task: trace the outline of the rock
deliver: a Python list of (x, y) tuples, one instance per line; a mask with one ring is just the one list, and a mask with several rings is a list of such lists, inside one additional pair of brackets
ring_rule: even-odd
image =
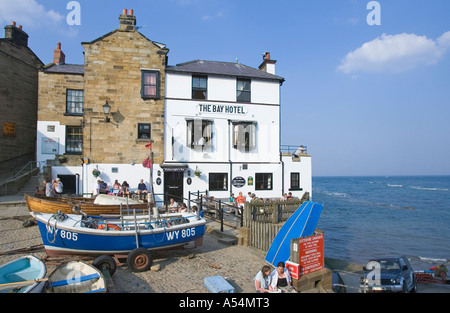
[(159, 271), (161, 267), (160, 264), (156, 264), (156, 265), (151, 266), (150, 270), (156, 272), (158, 272)]

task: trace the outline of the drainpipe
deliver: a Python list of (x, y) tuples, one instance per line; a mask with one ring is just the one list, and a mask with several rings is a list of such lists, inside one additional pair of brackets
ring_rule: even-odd
[(233, 193), (233, 186), (232, 182), (233, 176), (232, 166), (233, 164), (231, 160), (231, 126), (231, 122), (232, 121), (228, 120), (228, 150), (230, 169), (230, 194)]

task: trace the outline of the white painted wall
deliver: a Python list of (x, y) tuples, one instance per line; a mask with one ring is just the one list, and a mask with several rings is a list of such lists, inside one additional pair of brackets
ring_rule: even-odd
[[(66, 127), (58, 122), (56, 121), (37, 121), (37, 130), (36, 153), (37, 161), (41, 162), (41, 163), (46, 161), (49, 159), (55, 159), (56, 154), (65, 154)], [(43, 140), (48, 138), (59, 142), (58, 147), (56, 153), (52, 153), (48, 154), (43, 151), (44, 147)], [(48, 126), (54, 126), (54, 132), (48, 132)]]

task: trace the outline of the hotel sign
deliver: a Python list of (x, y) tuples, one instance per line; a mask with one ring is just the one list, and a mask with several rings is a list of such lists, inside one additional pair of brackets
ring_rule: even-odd
[(227, 105), (205, 104), (200, 104), (199, 103), (198, 108), (199, 113), (219, 113), (228, 114), (239, 115), (243, 115), (247, 114), (247, 110), (244, 106), (234, 105)]

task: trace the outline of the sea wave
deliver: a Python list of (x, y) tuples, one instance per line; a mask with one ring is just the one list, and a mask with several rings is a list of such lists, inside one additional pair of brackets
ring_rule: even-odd
[(409, 187), (409, 188), (418, 190), (433, 191), (449, 191), (449, 189), (447, 188), (442, 188), (428, 187), (412, 186)]
[(418, 258), (422, 261), (424, 261), (430, 263), (446, 263), (450, 262), (450, 260), (443, 258), (435, 258), (423, 257), (419, 256)]
[(404, 186), (402, 185), (398, 185), (388, 184), (388, 187), (396, 187), (401, 188)]

